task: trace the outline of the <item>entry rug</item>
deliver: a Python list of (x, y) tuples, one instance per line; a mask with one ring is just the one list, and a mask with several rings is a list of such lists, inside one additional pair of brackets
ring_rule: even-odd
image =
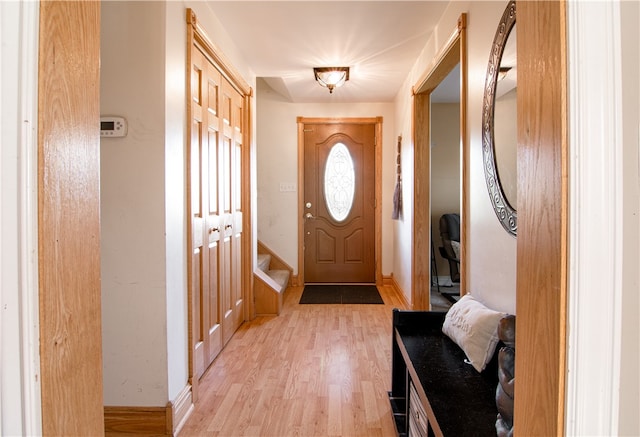
[(305, 285), (299, 304), (385, 304), (379, 293), (375, 285)]

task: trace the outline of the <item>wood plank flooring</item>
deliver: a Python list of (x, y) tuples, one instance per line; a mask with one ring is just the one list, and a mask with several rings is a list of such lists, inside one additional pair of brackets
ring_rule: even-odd
[(201, 380), (200, 397), (194, 411), (180, 432), (179, 437), (196, 436), (390, 436), (395, 434), (387, 393), (390, 387), (392, 308), (402, 308), (402, 304), (391, 287), (379, 287), (385, 305), (298, 305), (303, 287), (292, 287), (286, 290), (283, 312), (277, 317), (259, 317), (242, 325)]

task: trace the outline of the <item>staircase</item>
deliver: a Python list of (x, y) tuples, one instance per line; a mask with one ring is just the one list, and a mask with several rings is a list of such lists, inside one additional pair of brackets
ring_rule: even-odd
[(256, 315), (279, 315), (282, 310), (284, 293), (288, 285), (291, 274), (291, 269), (271, 269), (272, 259), (272, 255), (268, 253), (258, 253), (258, 267), (254, 272), (254, 291)]

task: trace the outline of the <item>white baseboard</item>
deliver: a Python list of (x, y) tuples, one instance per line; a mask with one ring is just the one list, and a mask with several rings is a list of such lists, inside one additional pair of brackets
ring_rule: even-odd
[(184, 424), (192, 412), (194, 408), (191, 384), (188, 384), (171, 404), (173, 431), (174, 436), (178, 435)]

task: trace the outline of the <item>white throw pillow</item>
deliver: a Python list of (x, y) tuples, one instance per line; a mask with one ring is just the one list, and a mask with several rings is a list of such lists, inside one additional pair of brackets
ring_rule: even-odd
[(478, 372), (482, 371), (493, 356), (498, 340), (497, 329), (500, 321), (506, 314), (488, 308), (472, 296), (470, 294), (465, 295), (449, 309), (441, 331), (454, 341), (465, 353), (469, 361)]
[(452, 240), (451, 243), (452, 248), (456, 259), (460, 260), (460, 243)]

